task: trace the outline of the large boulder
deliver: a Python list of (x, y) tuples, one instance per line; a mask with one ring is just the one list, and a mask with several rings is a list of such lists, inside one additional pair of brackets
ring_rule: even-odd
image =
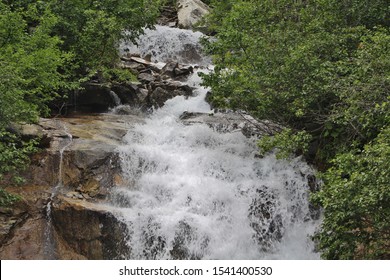
[(124, 104), (135, 105), (139, 103), (139, 99), (140, 91), (138, 85), (131, 83), (116, 83), (111, 86), (111, 90), (116, 93), (120, 100), (122, 104)]
[[(126, 104), (134, 106), (138, 106), (140, 102), (140, 89), (138, 84), (129, 82), (112, 82), (112, 84), (106, 84), (92, 83), (83, 84), (83, 89), (74, 93), (67, 106), (69, 111), (80, 113), (102, 113), (106, 112), (110, 109), (121, 104)], [(155, 80), (154, 76), (147, 73), (142, 73), (139, 78), (141, 82), (147, 83)], [(136, 63), (138, 65), (144, 65)]]
[(73, 137), (72, 143), (64, 150), (62, 176), (63, 184), (67, 187), (80, 192), (91, 197), (104, 197), (107, 193), (109, 188), (115, 185), (115, 178), (119, 172), (119, 164), (116, 149), (120, 144), (124, 135), (132, 125), (141, 121), (140, 117), (134, 116), (99, 115), (101, 116), (80, 116), (76, 118), (68, 118), (63, 120), (69, 132)]
[(112, 96), (110, 88), (104, 85), (96, 83), (88, 83), (83, 86), (83, 90), (75, 93), (74, 98), (74, 110), (79, 111), (96, 113), (105, 112), (111, 107), (116, 106), (115, 101)]
[(150, 89), (149, 93), (147, 97), (146, 104), (145, 104), (147, 108), (158, 108), (163, 106), (166, 101), (174, 97), (179, 96), (187, 96), (185, 97), (191, 96), (193, 92), (192, 88), (186, 85), (182, 84), (178, 82), (170, 81), (164, 81), (160, 82), (152, 83)]
[(210, 12), (210, 7), (201, 1), (199, 0), (177, 0), (178, 12), (178, 24), (180, 28), (189, 29), (197, 29), (201, 30), (205, 27), (196, 26), (202, 18)]
[(173, 79), (183, 76), (185, 77), (193, 73), (193, 67), (190, 65), (183, 65), (179, 64), (176, 62), (169, 62), (162, 68), (161, 73), (162, 75), (167, 77), (168, 78), (173, 78)]

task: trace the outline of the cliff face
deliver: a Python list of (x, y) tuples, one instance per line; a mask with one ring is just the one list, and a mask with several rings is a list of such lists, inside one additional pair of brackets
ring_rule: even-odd
[[(23, 186), (8, 188), (7, 190), (22, 197), (21, 201), (9, 208), (0, 209), (0, 259), (112, 259), (121, 255), (120, 248), (126, 248), (125, 239), (125, 228), (120, 223), (101, 202), (105, 200), (109, 189), (122, 181), (119, 172), (116, 148), (131, 125), (143, 121), (139, 116), (121, 116), (106, 114), (83, 116), (59, 119), (43, 119), (35, 126), (22, 127), (22, 132), (30, 137), (39, 136), (44, 142), (45, 149), (33, 157), (31, 167), (24, 173), (27, 184)], [(60, 150), (66, 145), (61, 158)]]

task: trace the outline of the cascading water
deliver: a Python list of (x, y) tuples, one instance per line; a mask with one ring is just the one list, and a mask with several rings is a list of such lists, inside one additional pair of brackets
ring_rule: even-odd
[[(126, 184), (115, 188), (112, 195), (120, 219), (128, 226), (130, 251), (126, 257), (133, 259), (315, 259), (319, 257), (310, 238), (320, 222), (312, 219), (308, 199), (309, 188), (307, 179), (304, 174), (312, 174), (310, 167), (299, 159), (289, 161), (277, 160), (273, 154), (261, 159), (256, 156), (256, 140), (247, 138), (239, 132), (219, 133), (205, 124), (184, 125), (180, 120), (180, 115), (185, 111), (211, 113), (210, 107), (205, 101), (206, 89), (198, 88), (196, 97), (186, 98), (179, 96), (167, 101), (163, 107), (157, 110), (142, 124), (137, 125), (128, 132), (124, 139), (125, 144), (119, 148), (122, 170)], [(164, 29), (162, 36), (170, 40), (190, 31), (170, 29), (170, 33)], [(200, 77), (195, 73), (186, 83), (199, 86)], [(155, 48), (164, 53), (163, 45)], [(152, 37), (158, 36), (153, 30)], [(176, 49), (182, 49), (179, 43)]]
[(53, 235), (53, 229), (51, 212), (52, 202), (54, 198), (63, 187), (63, 179), (62, 175), (63, 165), (63, 156), (64, 152), (72, 143), (72, 135), (68, 131), (66, 126), (64, 126), (64, 130), (66, 137), (66, 142), (59, 151), (59, 163), (58, 180), (56, 185), (52, 189), (51, 195), (48, 202), (46, 206), (46, 222), (44, 234), (44, 257), (49, 260), (56, 259), (55, 241)]
[(173, 61), (186, 64), (196, 64), (202, 66), (206, 66), (211, 63), (211, 59), (202, 55), (202, 48), (199, 40), (204, 34), (197, 32), (193, 32), (189, 30), (184, 30), (162, 26), (156, 26), (154, 30), (146, 29), (144, 35), (140, 36), (137, 42), (137, 46), (123, 42), (120, 47), (122, 51), (125, 50), (130, 53), (134, 53), (139, 54), (143, 57), (147, 55), (151, 55), (151, 60), (155, 62), (164, 62)]

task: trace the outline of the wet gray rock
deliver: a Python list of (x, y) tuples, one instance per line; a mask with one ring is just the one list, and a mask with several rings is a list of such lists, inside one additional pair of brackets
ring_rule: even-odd
[(193, 67), (190, 65), (185, 65), (179, 64), (175, 62), (169, 62), (162, 68), (161, 73), (161, 75), (171, 78), (175, 79), (182, 76), (187, 76), (193, 73)]
[(174, 97), (179, 96), (192, 96), (193, 92), (192, 88), (187, 85), (182, 84), (178, 82), (176, 82), (169, 80), (171, 81), (162, 81), (150, 84), (151, 88), (150, 87), (149, 93), (146, 99), (146, 105), (145, 103), (146, 108), (158, 108), (163, 106), (166, 101)]
[(191, 66), (177, 65), (179, 66), (174, 69), (174, 71), (175, 77), (182, 76), (186, 76), (192, 73), (193, 73), (193, 67)]
[(155, 81), (156, 80), (155, 76), (154, 76), (151, 74), (146, 73), (142, 73), (138, 75), (138, 78), (142, 83), (146, 83), (147, 84)]
[(183, 50), (179, 52), (179, 54), (184, 63), (185, 62), (188, 63), (198, 62), (204, 60), (204, 55), (202, 54), (202, 50), (199, 45), (188, 44), (184, 44), (183, 46)]
[(126, 61), (119, 65), (123, 69), (128, 69), (134, 74), (136, 74), (146, 69), (146, 66), (140, 63), (139, 63), (132, 61)]
[(166, 101), (174, 97), (173, 92), (171, 91), (166, 90), (160, 87), (156, 87), (148, 96), (148, 103), (149, 107), (151, 107), (158, 108), (163, 106)]
[(280, 130), (281, 127), (268, 121), (260, 121), (256, 120), (252, 117), (246, 114), (231, 111), (229, 112), (221, 112), (209, 114), (205, 113), (188, 112), (184, 112), (180, 118), (184, 124), (188, 125), (200, 123), (204, 123), (219, 132), (226, 133), (239, 131), (247, 137), (255, 137), (259, 138), (263, 135), (271, 135)]
[(174, 78), (175, 76), (175, 70), (178, 66), (178, 63), (176, 62), (168, 62), (162, 69), (161, 74), (164, 75), (169, 76), (167, 77)]

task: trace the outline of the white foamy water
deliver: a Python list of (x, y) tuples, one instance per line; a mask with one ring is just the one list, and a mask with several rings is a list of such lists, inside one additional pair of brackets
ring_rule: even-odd
[(145, 34), (139, 37), (137, 41), (137, 46), (131, 43), (122, 42), (120, 49), (122, 52), (126, 50), (130, 53), (135, 54), (139, 54), (143, 57), (150, 54), (153, 62), (162, 62), (175, 61), (179, 63), (189, 64), (208, 65), (211, 61), (210, 59), (202, 55), (202, 49), (199, 40), (204, 34), (197, 32), (175, 28), (170, 28), (166, 26), (161, 26), (157, 25), (155, 29), (151, 30), (149, 29), (145, 29)]
[[(139, 124), (130, 130), (124, 138), (124, 144), (118, 148), (125, 185), (115, 187), (112, 194), (113, 202), (117, 208), (118, 218), (127, 225), (129, 233), (129, 252), (126, 258), (137, 259), (318, 259), (319, 255), (314, 250), (314, 246), (310, 238), (320, 222), (311, 218), (308, 200), (309, 187), (306, 176), (313, 172), (307, 164), (297, 158), (291, 161), (278, 160), (272, 155), (262, 158), (257, 157), (256, 140), (247, 138), (239, 132), (219, 133), (205, 124), (184, 125), (179, 118), (184, 111), (210, 113), (210, 107), (204, 100), (207, 90), (199, 87), (201, 80), (196, 73), (186, 81), (189, 85), (198, 87), (195, 97), (186, 98), (179, 96), (167, 101), (163, 107), (155, 111), (143, 124)], [(172, 40), (164, 28), (158, 27), (157, 31), (162, 31), (167, 40)], [(161, 52), (170, 52), (161, 45)], [(181, 31), (173, 29), (173, 36)]]
[(273, 155), (262, 159), (255, 158), (257, 149), (253, 140), (245, 138), (241, 133), (218, 133), (205, 124), (183, 125), (178, 118), (184, 111), (199, 112), (209, 112), (210, 108), (204, 100), (204, 92), (193, 98), (177, 97), (169, 101), (142, 124), (138, 125), (129, 131), (125, 138), (126, 144), (119, 148), (123, 174), (128, 182), (126, 186), (116, 188), (114, 196), (121, 207), (121, 218), (128, 225), (130, 234), (130, 246), (129, 258), (142, 259), (198, 258), (207, 259), (259, 259), (263, 258), (300, 259), (318, 258), (309, 237), (315, 230), (317, 222), (311, 220), (308, 201), (308, 190), (307, 179), (301, 175), (311, 173), (310, 167), (298, 159), (291, 162), (277, 160)]

